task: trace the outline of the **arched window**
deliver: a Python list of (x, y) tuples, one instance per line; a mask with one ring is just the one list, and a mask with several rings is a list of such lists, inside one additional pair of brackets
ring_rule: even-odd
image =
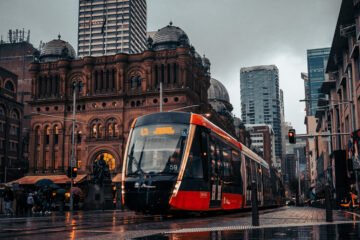
[(57, 145), (59, 140), (59, 127), (56, 125), (55, 124), (54, 131), (54, 144)]
[(164, 66), (162, 63), (161, 68), (161, 82), (164, 83), (165, 73)]
[(97, 125), (95, 124), (93, 124), (91, 130), (91, 137), (96, 138), (98, 137)]
[(93, 90), (98, 90), (98, 73), (99, 72), (95, 71), (94, 76), (95, 77), (94, 82), (94, 87), (95, 89)]
[(115, 78), (116, 74), (115, 76), (116, 71), (114, 68), (112, 71), (112, 88), (115, 89)]
[(109, 89), (110, 85), (109, 87), (110, 83), (110, 74), (109, 70), (106, 70), (106, 78), (105, 87), (103, 88), (108, 89)]
[(97, 162), (100, 158), (102, 154), (103, 156), (103, 158), (106, 163), (107, 165), (108, 163), (109, 169), (110, 170), (115, 170), (115, 159), (111, 154), (107, 153), (101, 153), (96, 157), (95, 162)]
[(114, 124), (114, 136), (119, 136), (119, 125), (118, 124)]
[(103, 127), (102, 124), (99, 124), (98, 127), (98, 137), (101, 138), (102, 136)]
[(14, 92), (14, 86), (12, 82), (8, 80), (5, 84), (5, 88), (10, 91)]
[(50, 129), (51, 128), (47, 127), (45, 129), (45, 145), (49, 145), (50, 141)]
[(170, 64), (167, 64), (167, 82), (170, 83), (171, 74), (170, 69)]
[(40, 127), (37, 127), (35, 130), (35, 144), (36, 146), (40, 145), (40, 140), (41, 132)]
[(11, 118), (17, 120), (19, 119), (19, 115), (18, 111), (14, 109), (11, 114)]
[(137, 87), (141, 87), (142, 81), (142, 80), (141, 76), (138, 76), (137, 81)]
[(173, 68), (173, 72), (174, 76), (173, 74), (173, 80), (175, 84), (177, 81), (177, 65), (178, 64), (174, 63)]
[(136, 80), (135, 76), (132, 76), (131, 79), (131, 88), (135, 88), (136, 86)]
[(81, 131), (77, 131), (77, 144), (81, 144), (82, 140), (82, 132)]
[(109, 123), (107, 127), (107, 135), (110, 137), (112, 137), (114, 133), (113, 128), (113, 123)]

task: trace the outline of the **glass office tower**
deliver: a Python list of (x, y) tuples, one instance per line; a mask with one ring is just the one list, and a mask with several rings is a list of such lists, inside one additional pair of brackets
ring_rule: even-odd
[(272, 126), (275, 136), (275, 156), (282, 159), (282, 147), (281, 126), (280, 105), (279, 82), (278, 68), (274, 65), (268, 65), (266, 66), (258, 66), (241, 68), (240, 75), (241, 101), (242, 121), (243, 119), (244, 124), (268, 124)]
[(322, 48), (320, 49), (311, 49), (307, 50), (308, 74), (308, 85), (309, 89), (306, 97), (309, 101), (310, 110), (308, 111), (310, 115), (315, 116), (317, 108), (317, 99), (326, 97), (325, 95), (319, 92), (322, 84), (325, 79), (325, 72), (328, 59), (330, 51), (330, 48)]

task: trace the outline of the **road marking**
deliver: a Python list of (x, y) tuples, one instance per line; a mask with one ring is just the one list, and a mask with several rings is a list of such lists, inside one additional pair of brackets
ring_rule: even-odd
[(318, 225), (328, 225), (347, 224), (360, 223), (360, 221), (338, 221), (336, 222), (317, 222), (303, 223), (293, 224), (295, 223), (287, 224), (280, 224), (282, 225), (276, 224), (272, 225), (256, 226), (247, 225), (233, 226), (220, 227), (198, 228), (190, 228), (177, 230), (173, 231), (165, 232), (165, 234), (183, 233), (196, 232), (201, 232), (218, 231), (239, 230), (264, 229), (262, 228), (274, 228), (295, 227), (313, 226)]

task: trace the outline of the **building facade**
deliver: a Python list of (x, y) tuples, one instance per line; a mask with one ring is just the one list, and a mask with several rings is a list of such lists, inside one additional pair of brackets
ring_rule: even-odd
[[(113, 174), (121, 172), (125, 144), (133, 120), (142, 115), (159, 111), (160, 107), (159, 90), (159, 83), (163, 82), (163, 97), (162, 101), (163, 111), (178, 109), (200, 113), (206, 113), (211, 111), (208, 103), (207, 92), (210, 85), (209, 68), (203, 65), (204, 59), (199, 59), (186, 34), (180, 28), (169, 25), (159, 30), (155, 35), (154, 42), (150, 40), (148, 45), (149, 49), (139, 54), (120, 54), (98, 57), (86, 57), (76, 60), (71, 60), (71, 56), (63, 57), (59, 56), (60, 60), (52, 62), (34, 62), (31, 66), (30, 70), (33, 82), (31, 106), (36, 113), (32, 118), (30, 146), (30, 170), (32, 174), (63, 174), (70, 162), (72, 126), (72, 122), (67, 120), (72, 117), (73, 101), (72, 86), (74, 82), (83, 84), (82, 91), (76, 93), (77, 98), (76, 102), (75, 153), (79, 170), (82, 175), (91, 174), (93, 163), (103, 154)], [(219, 126), (226, 125), (216, 120), (221, 118), (209, 118)]]
[(12, 38), (5, 42), (0, 43), (0, 66), (17, 75), (18, 79), (17, 83), (19, 87), (17, 90), (17, 100), (24, 105), (23, 127), (23, 131), (24, 135), (27, 133), (30, 127), (31, 107), (27, 102), (31, 100), (31, 77), (29, 73), (29, 67), (30, 63), (34, 61), (34, 55), (36, 55), (36, 50), (30, 42), (26, 41), (22, 41), (25, 39), (17, 39)]
[(274, 133), (270, 125), (264, 124), (246, 124), (245, 126), (247, 131), (249, 132), (251, 140), (251, 145), (261, 151), (261, 155), (260, 156), (271, 166), (279, 170), (280, 164), (276, 163), (275, 148)]
[(23, 143), (21, 134), (23, 113), (23, 106), (17, 99), (17, 90), (18, 88), (17, 75), (1, 67), (0, 68), (0, 182), (7, 182), (15, 179), (24, 174), (27, 170), (27, 163), (24, 159), (23, 154)]
[(360, 1), (355, 0), (351, 1), (342, 1), (339, 15), (335, 29), (328, 62), (326, 68), (326, 72), (329, 76), (322, 84), (320, 91), (324, 95), (328, 101), (320, 103), (324, 107), (316, 112), (317, 121), (316, 132), (319, 134), (329, 134), (329, 137), (322, 136), (315, 139), (316, 153), (315, 157), (319, 167), (318, 171), (322, 170), (324, 173), (318, 172), (317, 176), (323, 175), (323, 181), (330, 183), (336, 190), (336, 200), (339, 202), (345, 198), (349, 191), (359, 190), (359, 184), (356, 175), (360, 169), (359, 146), (360, 106), (360, 80), (359, 39), (360, 25), (359, 21), (360, 17)]
[(308, 75), (308, 80), (309, 86), (308, 90), (308, 95), (305, 96), (309, 103), (309, 107), (310, 109), (309, 113), (314, 116), (316, 112), (317, 108), (317, 99), (324, 97), (324, 94), (320, 92), (321, 85), (325, 79), (325, 70), (328, 59), (329, 58), (330, 48), (322, 48), (318, 49), (311, 49), (307, 50)]
[(274, 131), (275, 139), (275, 153), (277, 158), (282, 159), (283, 152), (281, 128), (280, 105), (279, 80), (278, 68), (272, 64), (267, 66), (260, 66), (241, 68), (240, 75), (241, 99), (241, 103), (242, 119), (245, 124), (267, 124), (271, 125)]
[(111, 55), (119, 53), (135, 54), (144, 51), (146, 47), (147, 5), (146, 0), (109, 0), (105, 1), (93, 0), (79, 0), (78, 38), (78, 57)]

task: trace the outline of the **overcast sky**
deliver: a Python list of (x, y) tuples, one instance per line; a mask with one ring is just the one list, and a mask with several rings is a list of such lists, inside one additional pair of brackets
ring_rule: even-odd
[[(187, 34), (191, 43), (201, 55), (205, 54), (211, 61), (211, 71), (212, 77), (218, 79), (227, 87), (234, 109), (233, 113), (241, 118), (240, 99), (240, 67), (274, 64), (279, 68), (280, 88), (284, 90), (285, 112), (285, 120), (293, 125), (298, 133), (305, 133), (304, 118), (304, 103), (300, 103), (299, 99), (304, 99), (304, 87), (300, 76), (301, 72), (307, 72), (306, 49), (330, 47), (340, 7), (341, 0), (194, 0), (148, 0), (148, 31), (155, 31), (165, 26), (171, 21), (177, 26), (181, 27)], [(0, 33), (6, 41), (8, 29), (31, 29), (31, 42), (36, 48), (41, 40), (47, 42), (56, 38), (59, 32), (63, 39), (69, 42), (77, 49), (77, 34), (78, 0), (0, 0)]]

